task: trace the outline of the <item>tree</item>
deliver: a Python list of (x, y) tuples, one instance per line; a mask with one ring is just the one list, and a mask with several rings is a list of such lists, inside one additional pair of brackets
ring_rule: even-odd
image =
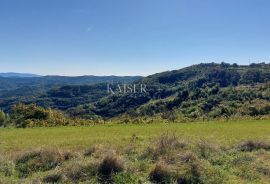
[(238, 64), (237, 63), (233, 63), (232, 67), (233, 66), (235, 68), (239, 67), (238, 66)]
[(66, 125), (68, 122), (66, 120), (65, 116), (59, 111), (51, 109), (46, 109), (38, 106), (34, 104), (24, 105), (26, 104), (20, 104), (13, 106), (12, 111), (11, 118), (16, 127), (20, 127), (22, 128), (36, 126), (47, 126)]
[(0, 126), (3, 126), (6, 120), (6, 116), (4, 112), (1, 110), (0, 111)]

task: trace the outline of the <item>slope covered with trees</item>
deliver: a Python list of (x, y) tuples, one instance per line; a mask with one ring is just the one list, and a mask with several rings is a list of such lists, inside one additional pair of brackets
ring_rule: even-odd
[[(96, 120), (97, 119), (119, 119), (125, 122), (138, 119), (151, 119), (155, 118), (164, 119), (168, 119), (171, 121), (188, 121), (196, 119), (201, 119), (206, 120), (220, 118), (269, 118), (270, 112), (270, 64), (263, 63), (246, 66), (232, 65), (225, 63), (218, 64), (214, 63), (203, 64), (195, 65), (182, 69), (155, 74), (144, 78), (121, 78), (112, 86), (117, 87), (117, 84), (126, 83), (139, 85), (142, 84), (146, 85), (146, 93), (120, 93), (112, 94), (107, 92), (107, 84), (103, 81), (86, 85), (84, 80), (78, 82), (77, 79), (61, 79), (63, 83), (53, 82), (60, 80), (56, 78), (50, 80), (52, 82), (44, 82), (49, 85), (46, 85), (36, 82), (37, 86), (23, 85), (18, 88), (10, 90), (2, 90), (0, 93), (0, 107), (8, 114), (13, 114), (12, 107), (18, 103), (31, 104), (35, 104), (41, 107), (60, 110), (67, 117), (78, 119)], [(29, 80), (40, 80), (38, 79), (26, 79)]]
[(141, 78), (137, 76), (128, 76), (124, 77), (114, 76), (88, 76), (74, 77), (52, 76), (47, 76), (43, 77), (29, 77), (25, 78), (19, 77), (0, 77), (0, 109), (9, 112), (11, 109), (12, 105), (15, 105), (21, 102), (26, 104), (35, 103), (38, 105), (45, 107), (50, 107), (59, 109), (64, 110), (82, 103), (89, 103), (95, 101), (106, 94), (106, 84), (104, 84), (108, 82), (121, 83), (129, 83), (137, 80)]
[(92, 111), (101, 116), (110, 118), (116, 116), (124, 114), (132, 118), (144, 116), (152, 116), (156, 115), (164, 118), (175, 119), (213, 118), (237, 116), (251, 116), (268, 115), (270, 112), (270, 65), (262, 63), (260, 64), (252, 64), (249, 66), (239, 66), (236, 64), (231, 65), (225, 63), (219, 64), (212, 63), (208, 64), (200, 64), (178, 70), (156, 74), (142, 79), (137, 83), (143, 83), (147, 85), (148, 91), (146, 94), (132, 94), (122, 95), (118, 97), (112, 96), (106, 97), (95, 103)]

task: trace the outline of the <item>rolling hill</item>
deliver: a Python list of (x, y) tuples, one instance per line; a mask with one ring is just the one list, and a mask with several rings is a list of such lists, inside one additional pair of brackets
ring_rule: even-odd
[(194, 65), (183, 69), (155, 74), (142, 79), (137, 82), (147, 84), (148, 92), (144, 94), (131, 94), (106, 96), (95, 103), (91, 105), (91, 111), (102, 117), (109, 118), (125, 115), (132, 118), (148, 116), (147, 117), (159, 116), (172, 119), (180, 118), (184, 119), (229, 117), (234, 116), (251, 116), (266, 115), (270, 113), (270, 64), (254, 64), (247, 66), (239, 66), (236, 64), (231, 65), (224, 63), (221, 64), (209, 63), (205, 64)]
[[(2, 87), (0, 94), (0, 108), (10, 112), (11, 106), (20, 102), (28, 104), (33, 103), (46, 108), (52, 108), (62, 110), (70, 116), (91, 119), (96, 116), (103, 119), (118, 118), (128, 118), (135, 119), (139, 117), (156, 117), (173, 120), (178, 119), (184, 120), (197, 119), (208, 119), (238, 117), (245, 117), (266, 116), (270, 114), (270, 65), (263, 63), (245, 66), (234, 64), (232, 65), (225, 63), (218, 64), (214, 63), (204, 63), (177, 70), (154, 74), (147, 77), (97, 77), (93, 76), (71, 77), (49, 76), (34, 78), (0, 78), (1, 84), (6, 83)], [(125, 83), (138, 85), (143, 84), (147, 86), (147, 93), (127, 93), (109, 94), (107, 91), (107, 81), (113, 81), (117, 83)]]

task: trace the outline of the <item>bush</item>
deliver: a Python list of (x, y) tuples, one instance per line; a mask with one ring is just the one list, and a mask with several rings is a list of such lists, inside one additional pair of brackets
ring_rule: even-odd
[(44, 171), (50, 170), (56, 167), (66, 160), (70, 159), (70, 155), (66, 153), (62, 153), (57, 150), (53, 149), (43, 149), (41, 150), (24, 153), (18, 157), (15, 161), (15, 168), (18, 173), (19, 173), (19, 177), (26, 177), (33, 173), (33, 172)]
[(0, 111), (0, 127), (4, 125), (6, 120), (6, 116), (4, 112), (1, 110)]
[(99, 174), (102, 180), (103, 179), (110, 179), (113, 174), (118, 173), (124, 171), (124, 161), (118, 156), (108, 156), (104, 158), (100, 165), (98, 169)]
[(50, 109), (46, 109), (35, 105), (36, 104), (25, 105), (23, 104), (13, 105), (12, 110), (11, 117), (13, 124), (17, 127), (23, 128), (27, 127), (46, 126), (53, 126), (66, 125), (69, 123), (65, 116), (59, 111)]
[(76, 163), (72, 163), (72, 165), (68, 165), (65, 169), (65, 171), (64, 173), (65, 177), (72, 181), (73, 183), (83, 181), (89, 180), (92, 176), (93, 177), (97, 175), (97, 172), (98, 164), (94, 162), (90, 162), (92, 163), (80, 164)]
[(213, 143), (212, 145), (209, 141), (203, 140), (202, 140), (197, 144), (198, 156), (204, 159), (207, 159), (211, 157), (212, 155), (218, 151), (218, 147), (216, 147)]
[(154, 160), (156, 160), (161, 156), (167, 155), (171, 155), (171, 153), (173, 153), (178, 150), (181, 149), (185, 148), (187, 145), (187, 143), (183, 141), (179, 141), (175, 135), (164, 134), (159, 137), (154, 145), (155, 146), (150, 146), (148, 147), (146, 155), (150, 155)]
[(159, 163), (155, 165), (154, 171), (153, 169), (149, 175), (149, 178), (151, 182), (155, 183), (164, 184), (168, 184), (173, 182), (173, 176), (168, 166), (167, 166), (163, 163)]
[(259, 149), (270, 150), (270, 143), (263, 142), (261, 141), (248, 140), (244, 142), (239, 145), (238, 144), (238, 148), (242, 151), (250, 151), (248, 152), (259, 150)]
[(189, 183), (193, 184), (192, 183), (196, 184), (198, 183), (202, 183), (201, 178), (201, 173), (202, 171), (200, 163), (197, 161), (195, 161), (190, 163), (185, 167), (187, 167), (185, 173), (179, 176), (178, 175), (177, 182), (183, 184)]
[(216, 168), (208, 162), (205, 158), (199, 159), (196, 154), (190, 151), (189, 151), (182, 155), (181, 158), (181, 164), (178, 172), (179, 174), (177, 177), (177, 183), (180, 184), (184, 184), (191, 183), (189, 184), (195, 183), (193, 184), (198, 183), (217, 184), (221, 184), (225, 182), (226, 181), (226, 177), (224, 173), (223, 174), (222, 169)]
[(92, 156), (94, 153), (99, 152), (103, 152), (108, 150), (104, 150), (106, 149), (104, 148), (100, 145), (94, 145), (84, 151), (84, 155), (85, 157)]

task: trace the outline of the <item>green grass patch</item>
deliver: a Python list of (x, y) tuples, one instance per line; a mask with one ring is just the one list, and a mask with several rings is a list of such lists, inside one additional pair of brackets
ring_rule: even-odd
[(270, 120), (251, 120), (249, 121), (210, 122), (185, 123), (171, 123), (169, 124), (163, 123), (140, 125), (129, 124), (125, 125), (114, 124), (108, 125), (100, 125), (81, 127), (46, 127), (42, 128), (20, 129), (13, 128), (11, 129), (0, 128), (0, 153), (13, 153), (34, 148), (40, 148), (48, 146), (55, 146), (59, 148), (74, 150), (82, 150), (94, 144), (113, 145), (117, 147), (125, 146), (131, 139), (132, 135), (136, 135), (140, 146), (143, 147), (153, 140), (155, 138), (165, 133), (174, 133), (176, 136), (193, 141), (197, 141), (203, 139), (211, 140), (213, 142), (227, 146), (247, 139), (266, 140), (270, 139)]
[(0, 183), (30, 183), (34, 182), (49, 183), (131, 183), (199, 183), (270, 183), (270, 177), (270, 144), (269, 139), (270, 121), (255, 121), (191, 123), (182, 124), (178, 123), (165, 124), (165, 123), (138, 125), (131, 124), (123, 125), (116, 124), (81, 127), (65, 127), (18, 129), (0, 129)]

